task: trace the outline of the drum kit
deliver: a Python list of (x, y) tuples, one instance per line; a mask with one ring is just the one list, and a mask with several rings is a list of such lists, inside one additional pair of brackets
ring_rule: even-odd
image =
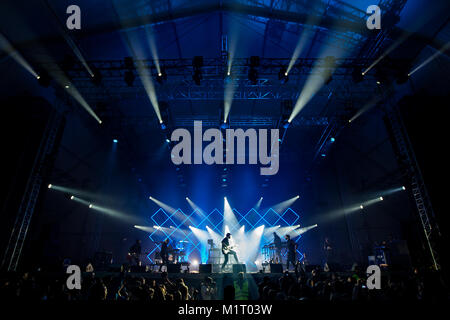
[[(169, 255), (168, 259), (170, 263), (175, 263), (173, 264), (181, 263), (185, 263), (187, 258), (186, 251), (186, 244), (189, 242), (185, 240), (180, 240), (176, 248), (169, 247), (168, 253)], [(161, 258), (160, 251), (156, 251), (155, 254), (154, 259), (157, 260), (162, 260)], [(160, 244), (163, 242), (158, 242), (154, 241), (155, 244)]]

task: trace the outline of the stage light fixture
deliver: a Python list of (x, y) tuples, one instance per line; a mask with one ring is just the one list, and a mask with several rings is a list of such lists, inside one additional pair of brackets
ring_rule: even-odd
[(406, 190), (406, 187), (404, 186), (402, 186), (402, 190)]
[(117, 139), (113, 139), (113, 143), (118, 143), (118, 140)]
[(352, 72), (352, 79), (354, 83), (359, 83), (363, 81), (364, 79), (364, 75), (366, 75), (362, 72), (362, 68), (358, 66), (354, 68)]
[(202, 77), (202, 73), (201, 69), (203, 66), (203, 56), (195, 56), (192, 63), (194, 71), (193, 72), (192, 78), (197, 86), (201, 84)]
[(73, 194), (70, 198), (70, 200), (73, 200), (74, 198)]
[(287, 69), (286, 67), (282, 67), (279, 72), (278, 74), (278, 78), (283, 84), (287, 83), (289, 79)]
[(39, 85), (46, 88), (50, 86), (51, 80), (51, 79), (47, 72), (43, 70), (44, 71), (41, 71), (37, 77), (37, 78)]
[(383, 197), (378, 198), (382, 201), (384, 200)]
[(124, 82), (130, 87), (132, 87), (135, 80), (135, 76), (133, 72), (134, 71), (129, 70), (125, 72), (124, 77)]
[(364, 207), (363, 205), (360, 205), (360, 208), (361, 210), (365, 208)]
[(52, 188), (52, 184), (48, 184), (48, 188), (51, 189)]
[(132, 57), (125, 57), (124, 60), (124, 65), (127, 69), (131, 69), (130, 70), (134, 68), (134, 62)]
[(167, 75), (164, 68), (161, 68), (160, 72), (158, 73), (156, 77), (156, 81), (160, 84), (162, 84), (166, 79), (167, 81)]
[(258, 71), (254, 68), (250, 68), (248, 72), (248, 78), (252, 85), (257, 85), (258, 75)]
[(98, 69), (94, 68), (93, 67), (92, 80), (93, 84), (96, 86), (100, 86), (100, 85), (102, 81), (102, 75)]
[(92, 208), (94, 206), (91, 204), (89, 204), (89, 208)]
[(335, 142), (335, 138), (333, 137), (331, 137), (330, 140), (331, 142)]

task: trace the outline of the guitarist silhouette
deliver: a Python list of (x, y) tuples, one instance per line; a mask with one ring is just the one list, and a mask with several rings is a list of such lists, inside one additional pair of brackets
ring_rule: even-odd
[(222, 241), (222, 253), (223, 253), (225, 257), (224, 262), (222, 265), (221, 270), (223, 270), (228, 261), (228, 257), (230, 254), (233, 255), (234, 258), (237, 264), (239, 261), (236, 253), (233, 249), (232, 251), (233, 247), (230, 244), (231, 234), (229, 233), (227, 233), (225, 238)]

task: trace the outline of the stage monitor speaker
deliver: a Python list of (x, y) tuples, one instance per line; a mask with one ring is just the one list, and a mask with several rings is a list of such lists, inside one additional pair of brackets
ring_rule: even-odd
[(305, 268), (305, 272), (313, 272), (311, 271), (315, 269), (319, 270), (322, 268), (318, 265), (306, 265)]
[(108, 267), (108, 272), (121, 272), (122, 270), (122, 265), (114, 264), (113, 264)]
[(245, 264), (233, 264), (233, 273), (237, 273), (242, 272), (246, 273), (246, 268)]
[(167, 267), (167, 272), (170, 273), (180, 273), (181, 269), (181, 265), (179, 264), (168, 264)]
[(275, 264), (271, 263), (270, 266), (270, 273), (283, 273), (283, 269), (282, 264)]
[(211, 274), (212, 272), (212, 264), (200, 264), (199, 267), (199, 273), (202, 274)]
[(109, 266), (112, 262), (112, 253), (110, 252), (96, 252), (94, 256), (93, 264), (96, 271), (102, 271), (107, 270)]
[(134, 265), (132, 266), (130, 266), (130, 272), (138, 273), (142, 273), (146, 272), (146, 266), (144, 265), (140, 266)]
[(344, 271), (341, 265), (337, 263), (328, 263), (328, 268), (330, 272), (340, 272)]

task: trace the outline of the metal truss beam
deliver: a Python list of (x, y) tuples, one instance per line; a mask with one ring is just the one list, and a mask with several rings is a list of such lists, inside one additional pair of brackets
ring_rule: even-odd
[(436, 248), (436, 243), (440, 236), (439, 228), (434, 218), (434, 213), (431, 201), (418, 163), (412, 146), (400, 114), (396, 106), (391, 101), (387, 106), (386, 114), (396, 143), (396, 148), (399, 154), (400, 167), (404, 169), (409, 183), (410, 190), (414, 199), (425, 236), (426, 244), (428, 248), (433, 268), (438, 271), (440, 268), (438, 252)]
[[(230, 127), (265, 127), (276, 128), (279, 120), (273, 117), (253, 116), (252, 117), (246, 116), (230, 116), (229, 121)], [(195, 116), (178, 116), (173, 119), (173, 127), (191, 127), (194, 125), (194, 121), (202, 121), (202, 127), (217, 127), (220, 125), (220, 121), (219, 117), (214, 117), (206, 115), (197, 115)], [(330, 123), (335, 121), (335, 117), (317, 116), (299, 116), (292, 121), (290, 127), (299, 127), (328, 126)], [(137, 116), (131, 117), (127, 116), (127, 117), (114, 118), (109, 118), (110, 121), (118, 120), (121, 126), (149, 126), (149, 124), (155, 123), (156, 118), (152, 116)]]
[(48, 156), (52, 153), (56, 138), (62, 124), (63, 118), (59, 113), (55, 112), (49, 120), (33, 165), (32, 171), (27, 183), (25, 192), (22, 198), (13, 228), (11, 232), (7, 247), (2, 262), (2, 267), (9, 271), (16, 271), (18, 266), (22, 251), (24, 246), (28, 231), (37, 201), (39, 196), (43, 181), (46, 162)]
[[(160, 66), (164, 67), (168, 79), (161, 84), (155, 83), (155, 89), (159, 99), (170, 100), (223, 100), (224, 94), (224, 88), (227, 82), (231, 82), (234, 88), (233, 100), (262, 100), (297, 99), (300, 93), (301, 84), (311, 75), (320, 77), (324, 69), (327, 68), (326, 59), (308, 58), (299, 58), (289, 74), (289, 80), (286, 84), (279, 81), (278, 76), (281, 68), (287, 66), (289, 59), (261, 58), (258, 69), (258, 78), (256, 85), (248, 80), (248, 71), (249, 59), (234, 59), (230, 77), (225, 78), (226, 66), (222, 58), (204, 59), (202, 70), (203, 79), (199, 86), (192, 81), (193, 68), (191, 59), (159, 59)], [(141, 82), (137, 78), (132, 86), (128, 86), (123, 80), (125, 72), (128, 70), (123, 60), (107, 60), (105, 61), (88, 61), (89, 65), (99, 71), (102, 77), (102, 83), (96, 86), (82, 65), (77, 63), (67, 72), (73, 84), (87, 101), (111, 101), (123, 99), (147, 99), (147, 94)], [(333, 78), (337, 79), (333, 85), (334, 91), (341, 92), (350, 91), (344, 86), (351, 83), (351, 74), (355, 67), (364, 67), (369, 65), (373, 60), (365, 59), (343, 58), (345, 59), (336, 59), (336, 67), (333, 73)], [(135, 60), (134, 64), (136, 68), (146, 68), (151, 74), (156, 75), (156, 68), (154, 60)], [(362, 90), (361, 94), (368, 95), (375, 89), (375, 81), (366, 81), (363, 87), (354, 86), (351, 91), (356, 94)], [(55, 73), (62, 69), (49, 62), (46, 68), (53, 69)], [(316, 95), (320, 96), (324, 92), (320, 92)], [(367, 75), (368, 80), (373, 76)]]

